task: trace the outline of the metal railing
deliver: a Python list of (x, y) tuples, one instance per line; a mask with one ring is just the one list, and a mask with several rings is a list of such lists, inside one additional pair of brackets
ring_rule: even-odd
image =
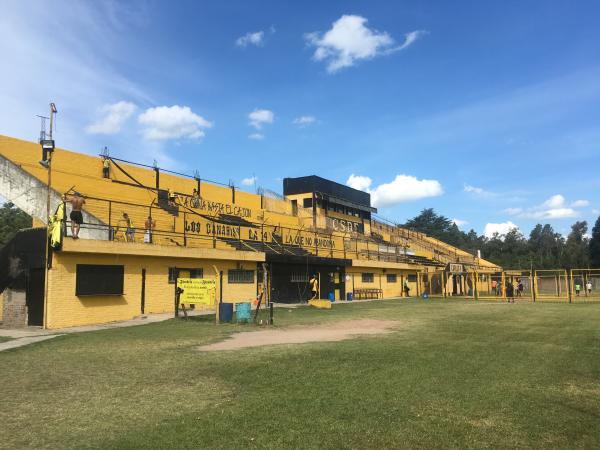
[[(96, 231), (95, 235), (104, 240), (153, 244), (170, 245), (181, 247), (223, 248), (299, 256), (315, 256), (331, 258), (369, 260), (426, 265), (431, 262), (425, 258), (409, 254), (405, 246), (376, 242), (365, 237), (344, 235), (335, 232), (327, 233), (309, 228), (298, 228), (254, 221), (247, 217), (237, 217), (231, 223), (219, 213), (212, 214), (189, 206), (189, 201), (166, 208), (153, 202), (147, 205), (124, 201), (91, 197), (85, 197), (84, 211), (96, 218), (98, 222), (84, 222), (81, 226), (82, 230)], [(148, 230), (144, 223), (149, 216), (157, 225)], [(67, 218), (65, 222), (65, 230), (70, 229), (71, 221)], [(169, 208), (178, 209), (176, 214), (169, 213)], [(124, 216), (125, 212), (128, 216), (130, 223)], [(64, 235), (70, 236), (67, 230)]]

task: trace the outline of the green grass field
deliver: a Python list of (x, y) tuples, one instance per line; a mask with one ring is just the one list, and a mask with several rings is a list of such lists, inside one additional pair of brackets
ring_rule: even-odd
[(0, 353), (0, 447), (13, 448), (321, 448), (483, 448), (600, 448), (600, 305), (538, 304), (525, 303), (513, 305), (457, 301), (425, 301), (412, 299), (335, 306), (331, 311), (308, 309), (275, 309), (277, 327), (361, 318), (395, 319), (401, 323), (396, 333), (328, 343), (275, 346), (227, 352), (201, 353), (196, 350), (197, 345), (221, 340), (234, 331), (254, 329), (250, 326), (227, 325), (217, 326), (207, 320), (169, 321), (157, 324), (64, 336), (34, 345)]

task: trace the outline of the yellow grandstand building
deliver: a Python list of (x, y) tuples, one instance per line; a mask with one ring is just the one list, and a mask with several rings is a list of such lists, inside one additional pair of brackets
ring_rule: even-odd
[[(129, 319), (144, 314), (173, 311), (177, 277), (216, 279), (217, 301), (235, 303), (252, 301), (266, 288), (266, 301), (288, 303), (305, 301), (311, 296), (309, 278), (318, 277), (319, 298), (335, 300), (431, 295), (475, 295), (479, 286), (501, 269), (495, 265), (423, 234), (375, 219), (369, 194), (316, 176), (284, 179), (282, 197), (268, 192), (252, 194), (231, 186), (103, 155), (97, 157), (60, 149), (54, 151), (50, 170), (40, 164), (41, 145), (0, 135), (0, 194), (34, 218), (34, 225), (42, 228), (21, 231), (0, 253), (0, 290), (4, 290), (4, 317), (25, 315), (27, 324), (56, 328)], [(45, 286), (45, 248), (48, 195), (51, 217), (62, 203), (66, 210), (65, 218), (58, 217), (62, 238), (48, 259), (48, 278)], [(68, 199), (76, 191), (85, 198), (80, 239), (72, 239), (69, 215), (71, 209)]]

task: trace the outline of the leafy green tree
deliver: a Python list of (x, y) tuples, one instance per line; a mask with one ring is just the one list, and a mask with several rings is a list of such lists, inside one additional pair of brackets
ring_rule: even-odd
[(565, 249), (562, 261), (562, 266), (568, 269), (579, 268), (587, 268), (589, 263), (588, 242), (586, 235), (588, 228), (586, 221), (578, 221), (572, 225), (570, 234), (568, 236), (565, 245)]
[(530, 233), (528, 245), (532, 264), (535, 268), (543, 269), (560, 268), (564, 249), (564, 239), (561, 234), (555, 232), (551, 225), (548, 224), (542, 225), (538, 223)]
[(573, 224), (571, 232), (566, 240), (561, 234), (556, 232), (550, 224), (538, 224), (532, 229), (528, 239), (515, 229), (502, 236), (496, 233), (490, 239), (471, 230), (467, 233), (460, 231), (456, 225), (449, 219), (436, 213), (433, 209), (429, 208), (421, 211), (419, 215), (407, 221), (405, 226), (425, 233), (468, 252), (476, 256), (477, 250), (481, 250), (482, 257), (508, 269), (528, 268), (532, 266), (537, 269), (582, 268), (591, 267), (600, 268), (600, 216), (593, 227), (591, 240), (586, 238), (587, 228), (587, 222), (577, 222)]
[(7, 201), (0, 209), (0, 247), (4, 246), (19, 229), (31, 227), (32, 225), (32, 218), (14, 206), (15, 205)]
[(590, 266), (594, 268), (600, 268), (600, 215), (595, 223), (594, 227), (592, 229), (591, 239), (589, 241), (589, 250), (588, 252), (589, 256)]
[(431, 208), (427, 208), (422, 210), (420, 214), (406, 222), (405, 227), (422, 232), (439, 239), (447, 234), (453, 224), (451, 220), (441, 215), (439, 215)]

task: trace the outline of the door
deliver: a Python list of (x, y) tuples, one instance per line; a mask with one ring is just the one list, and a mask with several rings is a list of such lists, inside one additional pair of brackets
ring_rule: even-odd
[(43, 326), (44, 304), (45, 272), (44, 268), (38, 268), (34, 269), (30, 269), (28, 274), (26, 294), (26, 302), (28, 314), (28, 325), (33, 326)]
[(142, 285), (141, 286), (141, 314), (145, 314), (145, 294), (146, 274), (146, 269), (142, 269), (141, 280)]

